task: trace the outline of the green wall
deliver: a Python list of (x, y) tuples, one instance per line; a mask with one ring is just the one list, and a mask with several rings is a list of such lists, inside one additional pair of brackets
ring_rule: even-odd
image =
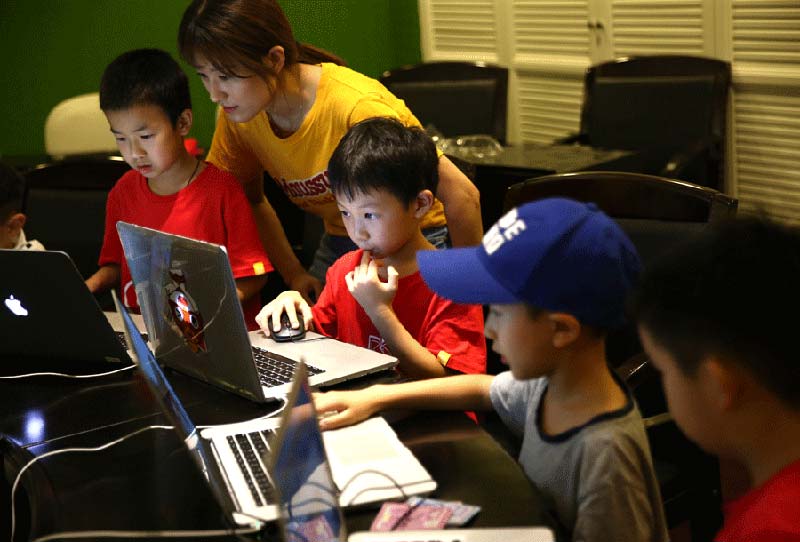
[[(6, 123), (0, 134), (0, 156), (44, 154), (43, 131), (44, 121), (51, 108), (63, 99), (96, 90), (105, 65), (117, 55), (127, 50), (141, 47), (161, 47), (177, 57), (176, 38), (181, 14), (190, 0), (1, 0), (0, 7), (0, 117)], [(297, 39), (325, 48), (344, 58), (350, 67), (374, 77), (389, 68), (420, 61), (419, 32), (417, 0), (279, 0), (293, 25)], [(214, 108), (196, 75), (184, 64), (190, 79), (196, 124), (190, 136), (198, 138), (202, 147), (207, 149), (213, 132)]]

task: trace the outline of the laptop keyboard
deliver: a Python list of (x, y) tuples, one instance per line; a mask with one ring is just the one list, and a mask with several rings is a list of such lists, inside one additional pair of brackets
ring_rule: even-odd
[(264, 430), (227, 436), (227, 442), (230, 447), (252, 495), (254, 502), (259, 506), (275, 502), (275, 493), (267, 475), (265, 466), (261, 460), (268, 448), (268, 440), (274, 432), (270, 430)]
[[(258, 370), (261, 384), (265, 386), (272, 387), (291, 383), (297, 362), (285, 357), (257, 347), (252, 347), (253, 357)], [(307, 365), (309, 377), (324, 372), (324, 371), (311, 365)]]

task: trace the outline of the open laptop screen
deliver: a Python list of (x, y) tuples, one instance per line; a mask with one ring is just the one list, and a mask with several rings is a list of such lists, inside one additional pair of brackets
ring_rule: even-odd
[(333, 481), (309, 388), (306, 365), (301, 362), (298, 366), (295, 378), (299, 385), (293, 386), (292, 395), (288, 399), (285, 413), (273, 447), (271, 473), (280, 498), (284, 537), (287, 542), (296, 542), (312, 540), (316, 542), (335, 542), (347, 540), (344, 525), (338, 502), (338, 491)]

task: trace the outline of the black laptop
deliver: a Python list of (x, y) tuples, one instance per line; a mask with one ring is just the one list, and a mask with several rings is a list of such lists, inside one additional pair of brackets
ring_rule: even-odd
[(0, 328), (2, 335), (0, 342), (0, 359), (19, 359), (32, 358), (57, 364), (62, 361), (93, 363), (131, 363), (120, 337), (113, 329), (94, 297), (89, 291), (71, 259), (65, 253), (56, 251), (25, 251), (0, 249)]

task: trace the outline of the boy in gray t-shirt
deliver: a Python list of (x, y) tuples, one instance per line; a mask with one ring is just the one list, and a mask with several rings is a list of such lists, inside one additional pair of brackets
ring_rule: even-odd
[(636, 251), (621, 229), (594, 206), (558, 197), (530, 203), (510, 211), (488, 230), (480, 247), (418, 252), (418, 263), (422, 276), (434, 292), (460, 303), (491, 303), (485, 334), (511, 370), (500, 375), (462, 375), (391, 385), (376, 386), (352, 392), (331, 392), (315, 396), (318, 411), (337, 412), (319, 422), (326, 429), (357, 422), (387, 408), (441, 408), (471, 410), (496, 410), (509, 427), (524, 437), (519, 460), (528, 477), (548, 499), (556, 518), (573, 541), (667, 541), (666, 525), (643, 424), (629, 392), (608, 367), (605, 356), (605, 332), (624, 323), (624, 300), (641, 267)]

